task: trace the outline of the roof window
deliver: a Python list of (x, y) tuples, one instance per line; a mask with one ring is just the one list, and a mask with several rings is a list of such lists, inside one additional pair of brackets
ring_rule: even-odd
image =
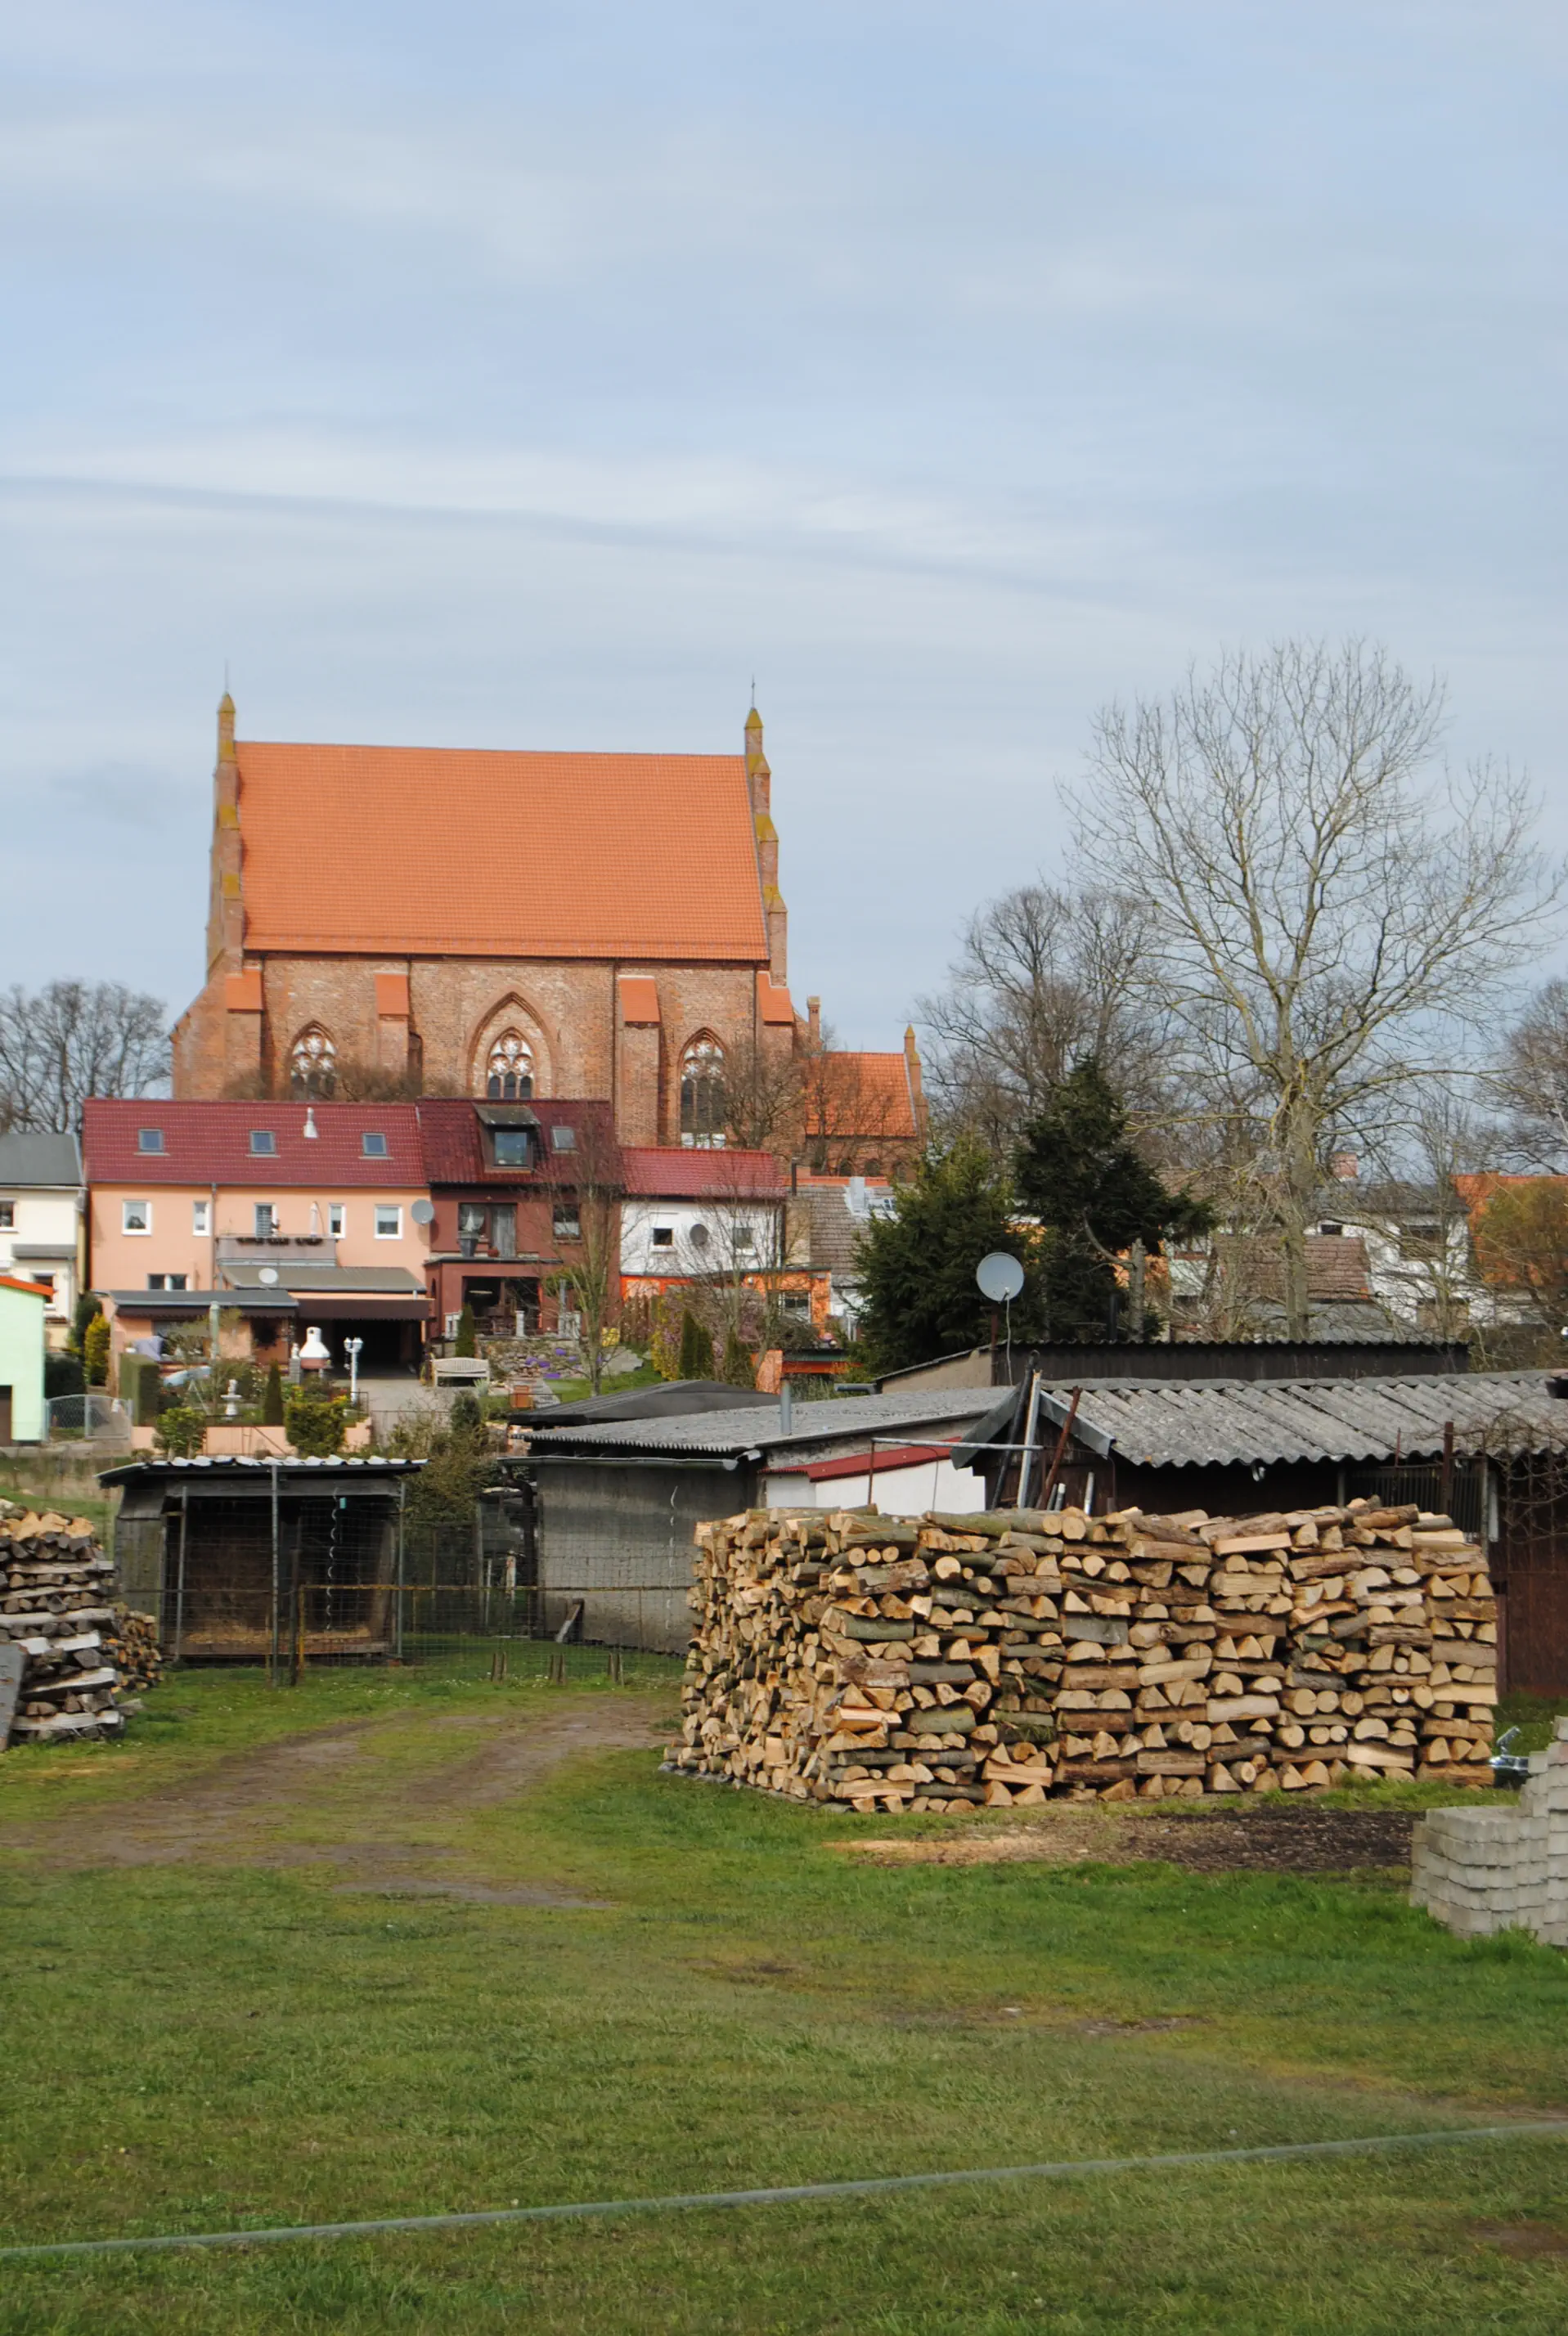
[(249, 1150), (252, 1155), (273, 1156), (277, 1151), (276, 1136), (272, 1130), (253, 1130), (249, 1133)]
[(137, 1150), (141, 1153), (162, 1153), (164, 1150), (164, 1133), (160, 1127), (141, 1127), (138, 1131)]
[(386, 1158), (389, 1153), (388, 1140), (385, 1133), (368, 1132), (362, 1134), (362, 1155), (370, 1158)]
[(492, 1131), (494, 1163), (499, 1167), (530, 1168), (534, 1164), (533, 1129), (524, 1126), (496, 1126)]
[(551, 1128), (552, 1149), (557, 1152), (569, 1152), (576, 1149), (577, 1132), (574, 1126), (564, 1124), (554, 1124)]

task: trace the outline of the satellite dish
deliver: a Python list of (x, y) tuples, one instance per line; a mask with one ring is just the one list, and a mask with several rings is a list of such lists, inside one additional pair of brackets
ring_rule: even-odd
[(708, 1227), (705, 1223), (698, 1222), (692, 1226), (689, 1237), (692, 1246), (699, 1251), (706, 1249), (709, 1242), (710, 1235)]
[(269, 1265), (264, 1265), (259, 1269), (258, 1279), (262, 1285), (268, 1287), (276, 1286), (279, 1278), (278, 1269)]
[(1020, 1262), (1009, 1253), (994, 1251), (982, 1259), (977, 1270), (976, 1279), (982, 1295), (992, 1303), (1007, 1303), (1018, 1296), (1024, 1287), (1025, 1274)]
[(420, 1198), (412, 1204), (410, 1214), (414, 1222), (422, 1226), (433, 1223), (435, 1213), (433, 1203), (427, 1198)]

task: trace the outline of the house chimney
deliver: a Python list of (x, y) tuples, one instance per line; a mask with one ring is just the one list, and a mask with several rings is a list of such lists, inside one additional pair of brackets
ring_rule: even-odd
[(1339, 1151), (1329, 1155), (1329, 1174), (1336, 1182), (1353, 1183), (1359, 1180), (1359, 1163), (1357, 1153), (1348, 1151)]
[(807, 1000), (807, 1027), (808, 1044), (813, 1052), (821, 1049), (821, 997), (809, 997)]

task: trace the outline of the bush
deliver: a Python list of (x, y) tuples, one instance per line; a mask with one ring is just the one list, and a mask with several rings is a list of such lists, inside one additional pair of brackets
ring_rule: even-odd
[(454, 1352), (457, 1358), (473, 1358), (475, 1354), (475, 1322), (472, 1308), (465, 1303), (460, 1313), (454, 1344)]
[(86, 1324), (83, 1338), (83, 1357), (87, 1382), (92, 1386), (100, 1387), (106, 1385), (110, 1353), (111, 1332), (108, 1319), (99, 1312)]
[(288, 1442), (297, 1453), (305, 1456), (331, 1456), (342, 1452), (346, 1426), (346, 1398), (322, 1387), (307, 1386), (289, 1389), (285, 1401), (285, 1426)]
[(275, 1361), (268, 1368), (260, 1409), (261, 1424), (268, 1426), (283, 1426), (285, 1421), (285, 1409), (283, 1382), (279, 1366)]
[(77, 1357), (70, 1353), (51, 1350), (44, 1353), (44, 1394), (48, 1398), (83, 1393), (86, 1385), (83, 1364)]
[(755, 1388), (755, 1368), (751, 1353), (733, 1330), (726, 1338), (721, 1376), (725, 1383), (737, 1387)]
[(462, 1391), (454, 1397), (450, 1407), (448, 1424), (449, 1436), (453, 1445), (483, 1445), (484, 1440), (484, 1413), (479, 1398), (472, 1392)]
[(208, 1423), (206, 1413), (194, 1406), (176, 1403), (160, 1416), (155, 1431), (155, 1441), (159, 1448), (171, 1457), (191, 1457), (201, 1452)]
[(83, 1351), (83, 1341), (87, 1327), (93, 1319), (102, 1315), (102, 1304), (98, 1297), (91, 1292), (83, 1292), (78, 1296), (73, 1311), (72, 1326), (67, 1340), (67, 1350), (80, 1358)]
[(678, 1377), (683, 1380), (712, 1380), (716, 1375), (716, 1361), (712, 1335), (688, 1310), (683, 1318), (680, 1346)]

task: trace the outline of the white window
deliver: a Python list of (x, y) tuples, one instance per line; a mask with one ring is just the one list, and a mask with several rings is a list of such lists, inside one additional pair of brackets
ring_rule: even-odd
[(456, 1338), (461, 1326), (461, 1314), (449, 1312), (443, 1316), (444, 1326), (443, 1336), (449, 1339)]
[(15, 1230), (15, 1203), (12, 1201), (0, 1201), (0, 1231), (7, 1231)]
[(674, 1228), (669, 1226), (655, 1226), (652, 1230), (652, 1246), (671, 1249), (674, 1244)]
[(755, 1234), (749, 1227), (742, 1225), (735, 1228), (734, 1237), (734, 1245), (737, 1253), (753, 1253), (755, 1250), (756, 1244)]
[(342, 1203), (328, 1203), (328, 1233), (331, 1238), (343, 1238), (346, 1231), (346, 1206)]
[(278, 1217), (276, 1205), (269, 1203), (257, 1203), (254, 1208), (254, 1238), (260, 1240), (274, 1237), (278, 1232)]
[(252, 1130), (249, 1138), (249, 1151), (254, 1155), (275, 1155), (277, 1151), (276, 1134), (271, 1130)]
[(122, 1202), (122, 1232), (126, 1234), (147, 1235), (151, 1231), (151, 1210), (150, 1202), (144, 1199), (135, 1200), (127, 1199)]
[(185, 1290), (188, 1286), (188, 1278), (184, 1273), (175, 1274), (150, 1274), (148, 1278), (148, 1287), (150, 1290)]
[(385, 1133), (372, 1133), (362, 1134), (362, 1155), (368, 1158), (386, 1158), (389, 1151), (388, 1140)]
[(401, 1237), (403, 1213), (401, 1206), (376, 1204), (375, 1211), (375, 1236), (379, 1239), (397, 1239)]
[(194, 1236), (208, 1237), (210, 1231), (210, 1203), (209, 1200), (195, 1200), (192, 1205), (192, 1229)]
[(157, 1127), (142, 1127), (138, 1130), (138, 1151), (143, 1153), (161, 1153), (165, 1150), (163, 1131)]
[(558, 1203), (553, 1210), (553, 1237), (559, 1241), (578, 1241), (580, 1238), (580, 1221), (578, 1207), (569, 1203)]

